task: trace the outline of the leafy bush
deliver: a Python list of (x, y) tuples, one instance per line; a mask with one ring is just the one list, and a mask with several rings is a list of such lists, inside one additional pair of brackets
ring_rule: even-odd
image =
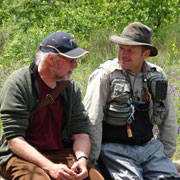
[(8, 58), (9, 63), (13, 60), (22, 61), (28, 62), (32, 61), (32, 54), (37, 48), (37, 44), (48, 34), (58, 30), (67, 32), (75, 36), (79, 40), (81, 45), (85, 48), (91, 47), (90, 40), (90, 34), (94, 33), (98, 30), (102, 30), (119, 34), (126, 25), (134, 21), (140, 21), (152, 27), (156, 32), (161, 25), (166, 25), (178, 20), (179, 6), (179, 0), (170, 1), (172, 0), (146, 0), (142, 1), (136, 0), (123, 0), (119, 1), (111, 0), (75, 0), (77, 1), (69, 0), (63, 0), (59, 1), (49, 0), (18, 0), (14, 1), (8, 0), (0, 0), (0, 21), (1, 29), (5, 29), (7, 31), (1, 34), (1, 39), (6, 39), (6, 42), (0, 42), (6, 46), (4, 51), (1, 52), (0, 64), (4, 64), (3, 59)]

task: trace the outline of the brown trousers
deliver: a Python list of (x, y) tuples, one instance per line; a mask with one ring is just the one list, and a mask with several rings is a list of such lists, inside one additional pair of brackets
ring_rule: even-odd
[[(45, 171), (39, 167), (20, 158), (16, 156), (10, 158), (10, 160), (1, 167), (1, 173), (3, 177), (8, 179), (11, 180), (51, 180), (51, 179)], [(70, 149), (66, 148), (62, 150), (57, 152), (50, 153), (46, 154), (48, 153), (42, 154), (45, 156), (50, 160), (55, 163), (62, 163), (66, 164), (69, 168), (71, 167), (73, 163), (73, 159), (75, 159), (74, 152), (73, 154), (72, 149)], [(94, 168), (92, 164), (89, 163), (88, 166), (89, 173), (89, 177), (85, 180), (104, 180), (103, 176)]]

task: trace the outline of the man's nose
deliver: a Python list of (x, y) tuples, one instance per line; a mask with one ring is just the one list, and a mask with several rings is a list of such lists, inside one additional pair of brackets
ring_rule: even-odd
[(127, 50), (124, 49), (119, 51), (122, 51), (120, 52), (122, 56), (127, 56), (129, 54)]

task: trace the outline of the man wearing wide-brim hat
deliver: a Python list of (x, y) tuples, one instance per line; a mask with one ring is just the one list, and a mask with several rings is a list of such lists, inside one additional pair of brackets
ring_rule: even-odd
[[(99, 66), (91, 75), (89, 79), (87, 90), (84, 100), (85, 109), (89, 112), (91, 131), (90, 137), (92, 144), (90, 158), (93, 163), (99, 167), (101, 171), (108, 180), (127, 179), (125, 180), (162, 179), (179, 179), (178, 173), (174, 165), (170, 159), (173, 155), (176, 149), (177, 127), (177, 120), (166, 76), (160, 67), (146, 61), (149, 56), (153, 57), (158, 54), (157, 48), (151, 43), (152, 29), (145, 25), (139, 22), (135, 22), (130, 24), (125, 28), (120, 36), (114, 35), (110, 36), (110, 41), (118, 44), (118, 58), (109, 60)], [(159, 131), (158, 135), (153, 133), (153, 128), (157, 126)]]

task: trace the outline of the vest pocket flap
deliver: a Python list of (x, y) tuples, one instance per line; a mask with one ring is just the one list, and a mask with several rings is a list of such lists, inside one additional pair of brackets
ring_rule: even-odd
[(116, 126), (123, 126), (127, 124), (127, 118), (107, 118), (109, 119), (104, 119), (104, 121), (108, 124)]
[(108, 111), (111, 111), (115, 113), (121, 113), (119, 114), (124, 113), (122, 114), (127, 113), (129, 114), (130, 112), (130, 108), (128, 104), (118, 105), (112, 104), (114, 105), (110, 104), (112, 105), (109, 105)]
[(117, 121), (117, 118), (125, 118), (127, 121), (127, 119), (130, 115), (131, 114), (131, 110), (129, 104), (109, 104), (111, 105), (106, 105), (105, 110), (104, 108), (104, 112), (105, 114), (107, 119), (116, 119)]
[(108, 113), (108, 118), (126, 118), (127, 119), (130, 115), (130, 113), (123, 113), (121, 114), (116, 112), (110, 111)]

